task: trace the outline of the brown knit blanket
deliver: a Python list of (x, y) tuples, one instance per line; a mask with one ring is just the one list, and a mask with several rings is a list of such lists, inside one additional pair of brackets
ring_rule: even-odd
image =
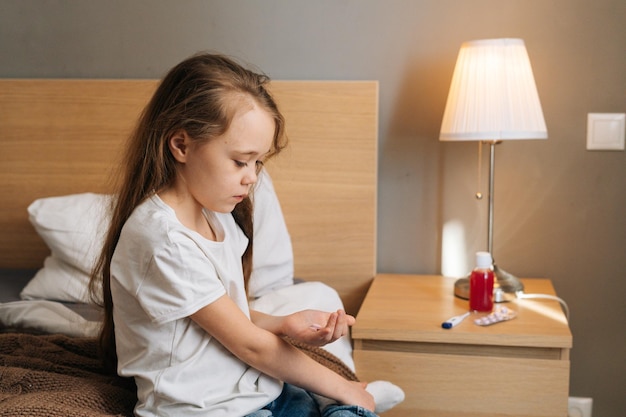
[(62, 417), (113, 416), (132, 416), (132, 411), (136, 401), (135, 387), (132, 380), (106, 374), (102, 369), (98, 357), (96, 340), (89, 338), (73, 338), (62, 335), (41, 335), (9, 333), (0, 335), (0, 416), (56, 416)]
[(347, 379), (353, 381), (359, 381), (357, 377), (353, 371), (343, 363), (340, 359), (329, 352), (321, 348), (315, 347), (287, 338), (287, 341), (304, 352), (305, 353), (312, 358), (323, 365), (333, 370)]
[[(98, 357), (96, 340), (91, 338), (75, 338), (62, 335), (39, 335), (19, 333), (2, 333), (0, 337), (0, 417), (30, 416), (35, 417), (74, 417), (131, 416), (136, 400), (135, 384), (132, 380), (106, 374), (101, 367)], [(290, 341), (294, 345), (319, 362), (334, 370), (348, 379), (357, 380), (353, 372), (333, 355), (322, 349)]]

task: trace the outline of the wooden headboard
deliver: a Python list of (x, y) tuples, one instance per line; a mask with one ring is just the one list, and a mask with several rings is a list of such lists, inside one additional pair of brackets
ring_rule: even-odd
[[(285, 117), (290, 146), (268, 165), (293, 241), (296, 277), (325, 282), (338, 290), (349, 313), (355, 314), (376, 271), (376, 213), (378, 84), (373, 81), (336, 82), (332, 81), (273, 81), (271, 89)], [(0, 82), (0, 268), (40, 268), (49, 251), (28, 220), (26, 208), (36, 198), (86, 192), (110, 192), (108, 180), (112, 166), (119, 160), (122, 145), (157, 84), (156, 80), (54, 80), (6, 79)]]

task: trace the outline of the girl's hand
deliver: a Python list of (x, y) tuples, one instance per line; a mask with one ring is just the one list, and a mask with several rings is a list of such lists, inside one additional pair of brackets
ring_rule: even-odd
[(355, 323), (355, 317), (346, 314), (342, 309), (332, 313), (315, 310), (303, 310), (283, 317), (283, 321), (281, 326), (283, 334), (295, 340), (315, 346), (322, 346), (332, 342), (349, 333), (349, 327)]

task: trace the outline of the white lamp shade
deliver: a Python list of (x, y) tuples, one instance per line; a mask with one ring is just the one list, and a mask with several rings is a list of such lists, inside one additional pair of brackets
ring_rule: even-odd
[(529, 59), (523, 40), (519, 39), (491, 39), (465, 42), (461, 47), (456, 64), (442, 122), (440, 137), (440, 141), (494, 141), (520, 139), (547, 139), (547, 131)]

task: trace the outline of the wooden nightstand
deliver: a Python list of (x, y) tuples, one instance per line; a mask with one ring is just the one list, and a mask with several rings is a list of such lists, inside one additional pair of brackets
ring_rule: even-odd
[[(405, 401), (386, 413), (385, 416), (489, 416), (552, 416), (565, 417), (567, 413), (570, 362), (569, 351), (572, 346), (572, 336), (559, 302), (550, 300), (517, 300), (503, 304), (519, 313), (515, 319), (486, 327), (475, 325), (471, 315), (453, 329), (444, 329), (440, 326), (445, 320), (468, 311), (468, 302), (453, 296), (454, 278), (432, 276), (379, 274), (375, 279), (357, 316), (357, 323), (352, 329), (355, 363), (358, 376), (364, 381), (389, 380), (403, 388), (406, 395)], [(525, 293), (556, 294), (549, 279), (524, 279)]]

